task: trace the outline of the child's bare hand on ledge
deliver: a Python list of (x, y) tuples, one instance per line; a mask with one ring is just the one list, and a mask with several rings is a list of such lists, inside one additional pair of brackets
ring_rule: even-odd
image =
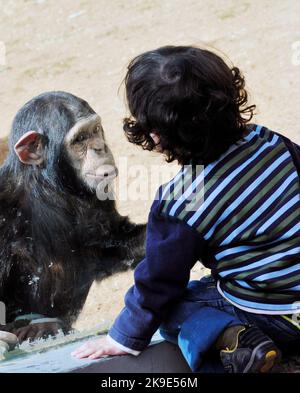
[(98, 358), (109, 356), (124, 355), (128, 354), (118, 348), (105, 337), (95, 340), (89, 341), (70, 354), (74, 357), (78, 359), (88, 358), (91, 359), (100, 359)]

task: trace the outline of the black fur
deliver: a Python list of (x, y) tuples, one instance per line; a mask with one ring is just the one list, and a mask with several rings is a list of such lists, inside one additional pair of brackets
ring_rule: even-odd
[[(58, 317), (63, 319), (69, 328), (83, 306), (92, 283), (95, 278), (99, 280), (112, 274), (132, 268), (142, 259), (144, 251), (145, 226), (132, 224), (127, 217), (119, 216), (113, 200), (101, 201), (76, 177), (63, 149), (63, 140), (69, 129), (80, 119), (94, 113), (86, 102), (70, 94), (62, 92), (53, 92), (40, 95), (29, 102), (19, 111), (13, 123), (9, 142), (10, 152), (0, 171), (0, 300), (6, 304), (8, 322), (13, 321), (19, 314), (39, 313), (49, 317)], [(46, 163), (42, 168), (21, 164), (13, 150), (13, 146), (24, 133), (33, 129), (44, 135)]]

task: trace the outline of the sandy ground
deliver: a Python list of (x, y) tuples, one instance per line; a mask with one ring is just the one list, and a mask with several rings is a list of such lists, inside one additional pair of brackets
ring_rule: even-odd
[[(300, 36), (300, 1), (294, 0), (110, 0), (0, 0), (0, 137), (8, 134), (13, 116), (19, 107), (30, 98), (44, 91), (55, 90), (66, 90), (84, 98), (101, 114), (108, 141), (116, 158), (128, 157), (128, 166), (143, 164), (150, 168), (154, 165), (160, 165), (166, 176), (170, 176), (169, 167), (163, 165), (163, 159), (154, 154), (143, 152), (127, 143), (122, 132), (121, 121), (126, 113), (123, 90), (117, 91), (126, 72), (126, 65), (132, 57), (143, 51), (167, 44), (192, 44), (217, 50), (227, 56), (244, 71), (252, 100), (258, 107), (258, 113), (255, 120), (285, 134), (300, 143), (299, 111), (300, 67), (296, 49)], [(110, 322), (123, 306), (123, 295), (132, 282), (132, 273), (118, 275), (92, 287), (87, 303), (75, 326), (79, 329), (87, 329), (99, 323)], [(150, 193), (146, 200), (119, 200), (119, 210), (138, 222), (145, 222), (152, 197)], [(198, 265), (191, 274), (196, 279), (203, 272)], [(6, 49), (6, 62), (2, 59), (4, 44)]]

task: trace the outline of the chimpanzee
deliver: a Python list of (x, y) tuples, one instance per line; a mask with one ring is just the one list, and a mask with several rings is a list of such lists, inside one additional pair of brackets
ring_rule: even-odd
[(20, 341), (37, 338), (56, 333), (61, 328), (67, 332), (82, 308), (91, 285), (95, 279), (100, 280), (115, 273), (135, 267), (144, 256), (145, 225), (136, 225), (118, 213), (113, 198), (99, 196), (96, 190), (102, 190), (104, 196), (108, 186), (117, 173), (112, 153), (106, 143), (100, 117), (95, 112), (85, 101), (66, 92), (48, 92), (34, 98), (22, 107), (14, 119), (9, 140), (9, 153), (0, 170), (0, 300), (7, 306), (7, 324), (0, 329), (16, 333)]

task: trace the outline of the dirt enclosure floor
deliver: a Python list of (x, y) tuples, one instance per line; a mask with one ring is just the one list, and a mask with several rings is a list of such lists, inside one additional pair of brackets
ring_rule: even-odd
[[(66, 90), (86, 99), (101, 116), (108, 141), (117, 160), (121, 157), (128, 159), (128, 166), (144, 164), (149, 170), (158, 164), (168, 180), (171, 176), (169, 167), (164, 164), (162, 158), (152, 153), (144, 152), (126, 142), (122, 129), (122, 119), (126, 113), (123, 89), (118, 90), (126, 71), (126, 66), (131, 58), (143, 51), (167, 44), (192, 44), (217, 50), (230, 58), (245, 74), (252, 102), (258, 105), (256, 120), (300, 143), (300, 117), (299, 113), (300, 69), (299, 51), (300, 43), (300, 2), (295, 0), (88, 0), (0, 0), (0, 136), (5, 136), (9, 131), (12, 119), (19, 107), (32, 97), (42, 92), (52, 90)], [(93, 285), (86, 304), (75, 326), (81, 330), (113, 320), (123, 306), (123, 296), (132, 283), (132, 273), (125, 273)], [(138, 222), (144, 222), (153, 196), (149, 191), (143, 200), (120, 199), (118, 203), (120, 211)], [(198, 278), (204, 271), (198, 264), (192, 272), (192, 278)], [(134, 181), (129, 175), (127, 182)], [(174, 164), (171, 169), (178, 170)]]

